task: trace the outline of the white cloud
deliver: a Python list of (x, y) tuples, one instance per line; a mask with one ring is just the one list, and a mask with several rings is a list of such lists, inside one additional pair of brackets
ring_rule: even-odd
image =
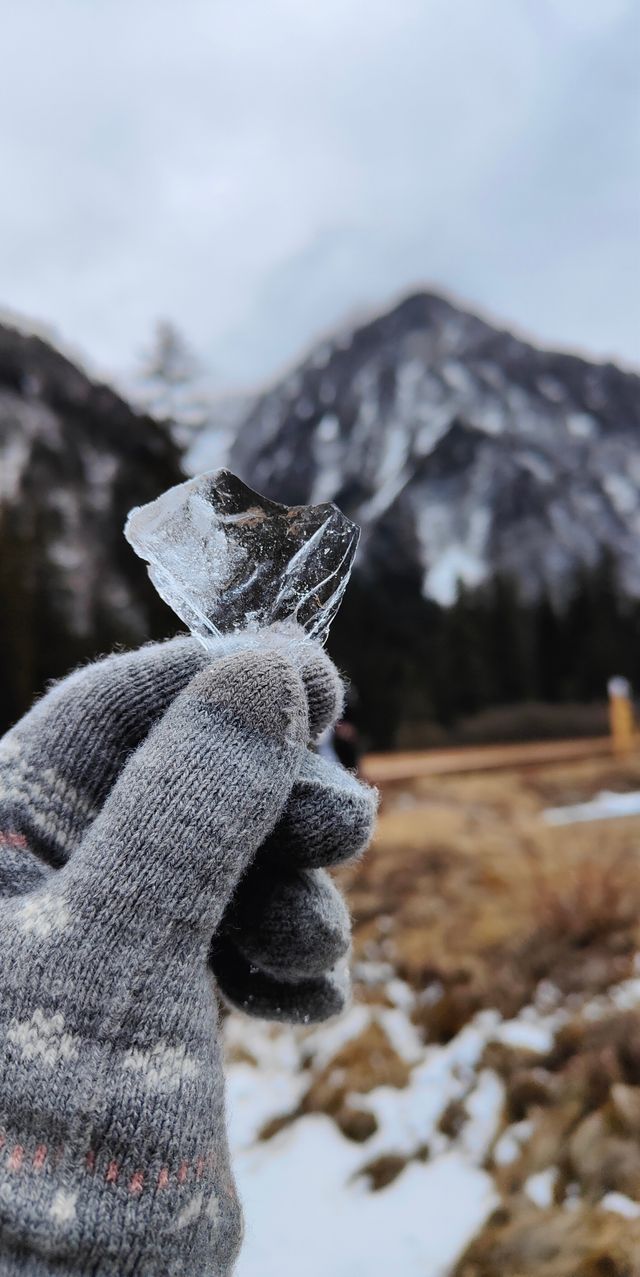
[(459, 0), (326, 0), (319, 6), (296, 0), (114, 0), (25, 0), (5, 12), (0, 87), (0, 160), (4, 179), (0, 215), (0, 302), (49, 323), (104, 371), (125, 371), (158, 315), (179, 323), (222, 382), (262, 379), (353, 308), (382, 303), (401, 289), (431, 282), (552, 341), (630, 359), (638, 356), (638, 173), (633, 171), (633, 130), (636, 111), (634, 0)]

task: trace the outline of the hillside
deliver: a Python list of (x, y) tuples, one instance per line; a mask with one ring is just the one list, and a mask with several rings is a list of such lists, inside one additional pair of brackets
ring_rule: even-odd
[(153, 497), (179, 478), (178, 452), (153, 420), (134, 413), (112, 390), (93, 382), (70, 361), (40, 338), (0, 325), (0, 701), (0, 729), (16, 718), (50, 678), (63, 673), (74, 663), (118, 643), (138, 643), (171, 630), (171, 616), (150, 585), (144, 568), (123, 540), (122, 529), (128, 508)]
[(425, 594), (446, 605), (453, 600), (457, 577), (473, 586), (497, 569), (513, 573), (528, 594), (548, 583), (560, 591), (579, 563), (594, 563), (603, 544), (614, 546), (628, 591), (640, 594), (640, 466), (636, 451), (640, 424), (640, 377), (609, 364), (596, 364), (572, 355), (543, 351), (430, 293), (419, 293), (360, 328), (347, 330), (315, 348), (292, 374), (256, 401), (244, 422), (231, 453), (231, 466), (268, 495), (287, 501), (335, 500), (364, 527), (361, 567), (388, 557), (390, 545), (400, 545), (406, 567), (419, 569)]
[[(228, 463), (241, 477), (267, 495), (288, 502), (334, 500), (364, 527), (357, 569), (331, 637), (332, 651), (351, 678), (363, 735), (375, 747), (426, 745), (438, 739), (466, 739), (468, 719), (494, 707), (528, 702), (572, 704), (601, 700), (609, 674), (625, 674), (640, 687), (640, 469), (636, 443), (640, 429), (640, 377), (612, 366), (539, 349), (432, 294), (419, 293), (367, 324), (344, 330), (311, 351), (294, 372), (255, 400), (229, 402), (213, 437), (218, 465), (223, 438), (233, 436)], [(0, 643), (1, 723), (12, 721), (49, 679), (95, 652), (165, 633), (174, 623), (120, 534), (129, 507), (147, 501), (180, 478), (180, 454), (163, 426), (140, 414), (38, 337), (0, 326), (0, 601), (4, 622)], [(211, 438), (194, 439), (189, 463), (207, 466)], [(503, 737), (525, 730), (520, 721), (500, 726)]]
[[(230, 467), (268, 496), (288, 502), (334, 500), (363, 527), (357, 577), (335, 630), (334, 648), (366, 700), (375, 692), (395, 702), (366, 728), (380, 746), (391, 743), (409, 715), (446, 721), (492, 704), (527, 699), (587, 699), (602, 692), (611, 669), (634, 676), (633, 651), (637, 649), (637, 618), (605, 616), (610, 594), (632, 601), (640, 596), (640, 377), (615, 366), (538, 348), (431, 293), (418, 293), (369, 323), (342, 331), (312, 350), (296, 370), (253, 403), (230, 452)], [(599, 643), (603, 626), (611, 636), (596, 656), (585, 654), (589, 675), (575, 676), (576, 639)], [(457, 680), (460, 663), (469, 691), (459, 703), (442, 704), (443, 686)], [(455, 603), (462, 582), (464, 612), (449, 631), (438, 611)], [(554, 632), (557, 620), (575, 601), (576, 609), (561, 635)], [(475, 593), (483, 586), (488, 594), (479, 604)], [(461, 661), (450, 668), (455, 648)]]

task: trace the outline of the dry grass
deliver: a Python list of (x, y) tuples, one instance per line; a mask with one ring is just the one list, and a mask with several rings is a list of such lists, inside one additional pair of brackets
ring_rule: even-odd
[(491, 1005), (510, 1016), (532, 999), (540, 980), (551, 980), (563, 993), (598, 992), (628, 975), (640, 942), (640, 820), (629, 819), (561, 827), (546, 826), (541, 819), (543, 806), (586, 799), (602, 788), (640, 787), (640, 762), (615, 773), (610, 760), (527, 771), (416, 782), (411, 792), (387, 794), (374, 849), (348, 878), (349, 897), (355, 920), (356, 954), (388, 960), (420, 992), (438, 980), (445, 994), (437, 1003), (427, 1002), (419, 1015), (426, 1034), (447, 1041), (478, 1008)]
[(605, 1193), (616, 1192), (640, 1202), (640, 1018), (636, 1012), (613, 1012), (593, 1021), (578, 1016), (558, 1032), (552, 1050), (542, 1056), (494, 1043), (488, 1046), (483, 1063), (501, 1074), (506, 1088), (505, 1125), (526, 1119), (532, 1123), (532, 1133), (519, 1155), (506, 1165), (492, 1164), (496, 1181), (506, 1199), (518, 1199), (530, 1177), (552, 1166), (557, 1169), (553, 1198), (561, 1206), (577, 1194), (582, 1202), (597, 1204)]
[[(374, 849), (348, 877), (357, 957), (388, 961), (418, 992), (417, 1021), (427, 1040), (448, 1041), (479, 1008), (495, 1007), (508, 1017), (535, 999), (543, 981), (565, 1007), (575, 1001), (577, 1012), (545, 1056), (492, 1043), (483, 1061), (502, 1075), (506, 1093), (504, 1127), (527, 1118), (532, 1132), (518, 1157), (507, 1165), (489, 1164), (504, 1202), (461, 1259), (454, 1277), (640, 1277), (640, 1223), (603, 1210), (598, 1204), (606, 1192), (618, 1192), (640, 1202), (640, 1013), (610, 1011), (594, 1022), (579, 1015), (580, 1003), (631, 976), (640, 946), (640, 818), (551, 828), (541, 818), (543, 807), (586, 801), (602, 789), (640, 789), (640, 758), (621, 765), (604, 760), (506, 773), (424, 779), (407, 789), (388, 787)], [(557, 1167), (553, 1205), (543, 1210), (532, 1205), (525, 1187), (530, 1176)], [(384, 1187), (402, 1171), (404, 1160), (391, 1155), (362, 1168), (374, 1188)], [(352, 1051), (362, 1056), (356, 1069), (352, 1060), (344, 1079), (347, 1091), (367, 1067), (367, 1042), (355, 1042)], [(440, 1121), (452, 1135), (464, 1121), (464, 1112), (451, 1105)], [(364, 988), (361, 993), (372, 1001), (377, 991)]]
[(640, 1221), (626, 1221), (607, 1212), (582, 1208), (569, 1212), (554, 1207), (541, 1211), (529, 1205), (520, 1210), (501, 1209), (480, 1236), (468, 1249), (451, 1277), (640, 1277)]
[[(371, 960), (383, 962), (378, 983), (361, 983), (356, 996), (374, 1006), (371, 1022), (321, 1066), (309, 1054), (306, 1092), (295, 1111), (273, 1119), (261, 1134), (267, 1139), (304, 1113), (327, 1112), (347, 1137), (365, 1145), (377, 1129), (376, 1118), (359, 1099), (378, 1086), (405, 1087), (411, 1068), (396, 1051), (374, 1007), (389, 1004), (385, 981), (391, 968), (416, 991), (414, 1019), (427, 1042), (450, 1040), (477, 1011), (491, 1006), (510, 1018), (542, 993), (572, 1013), (545, 1054), (490, 1042), (482, 1062), (504, 1079), (505, 1105), (501, 1130), (526, 1119), (527, 1137), (507, 1165), (493, 1148), (487, 1161), (503, 1203), (461, 1259), (453, 1277), (640, 1277), (640, 1219), (624, 1219), (599, 1205), (605, 1193), (616, 1192), (640, 1202), (640, 1012), (619, 1010), (603, 996), (599, 1019), (581, 1014), (583, 1004), (635, 973), (634, 957), (640, 950), (640, 818), (560, 827), (544, 825), (543, 808), (587, 800), (603, 789), (640, 789), (640, 757), (621, 766), (606, 759), (500, 773), (422, 779), (410, 788), (387, 787), (375, 845), (359, 865), (343, 873), (354, 918), (354, 951), (371, 981)], [(356, 1175), (373, 1191), (386, 1189), (413, 1159), (428, 1160), (431, 1150), (423, 1144), (410, 1153), (391, 1150), (363, 1161)], [(439, 1119), (437, 1135), (455, 1141), (468, 1120), (463, 1097), (446, 1105)], [(532, 1175), (553, 1170), (553, 1203), (543, 1210), (531, 1202), (527, 1187)]]
[(394, 1048), (383, 1028), (374, 1020), (356, 1036), (345, 1043), (322, 1069), (310, 1073), (308, 1087), (298, 1108), (291, 1112), (271, 1120), (260, 1133), (262, 1139), (270, 1138), (290, 1122), (303, 1115), (317, 1112), (329, 1114), (348, 1138), (358, 1142), (365, 1142), (377, 1129), (377, 1122), (373, 1114), (353, 1105), (349, 1097), (367, 1094), (378, 1086), (405, 1087), (409, 1081), (410, 1067)]

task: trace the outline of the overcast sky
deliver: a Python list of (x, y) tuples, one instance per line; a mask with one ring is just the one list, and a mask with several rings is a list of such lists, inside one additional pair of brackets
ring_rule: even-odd
[(175, 320), (211, 370), (220, 389), (269, 379), (331, 324), (388, 303), (404, 290), (423, 285), (446, 289), (464, 302), (536, 336), (540, 341), (636, 362), (640, 357), (639, 22), (638, 0), (18, 0), (3, 0), (0, 59), (0, 304), (48, 326), (100, 373), (122, 376), (131, 368), (157, 317)]

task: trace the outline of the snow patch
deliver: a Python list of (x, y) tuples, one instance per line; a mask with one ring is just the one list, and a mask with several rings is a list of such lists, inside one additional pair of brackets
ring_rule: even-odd
[(616, 511), (623, 516), (631, 514), (635, 511), (638, 505), (638, 491), (636, 485), (623, 475), (613, 473), (603, 476), (603, 486)]
[(456, 599), (460, 582), (469, 587), (479, 586), (487, 577), (487, 565), (484, 559), (462, 544), (449, 546), (437, 559), (427, 571), (424, 581), (423, 592), (444, 607), (452, 605)]
[(583, 822), (612, 819), (640, 815), (640, 790), (621, 794), (603, 790), (594, 799), (584, 803), (546, 809), (543, 813), (543, 817), (548, 824), (557, 826)]
[(533, 1121), (523, 1120), (505, 1129), (496, 1143), (493, 1152), (493, 1159), (496, 1165), (501, 1166), (509, 1165), (518, 1159), (524, 1146), (532, 1135), (534, 1127)]
[(237, 1267), (237, 1277), (328, 1277), (389, 1277), (389, 1273), (402, 1273), (402, 1277), (444, 1277), (497, 1201), (490, 1177), (455, 1151), (427, 1165), (412, 1162), (388, 1188), (373, 1194), (356, 1174), (363, 1159), (361, 1148), (345, 1139), (327, 1116), (307, 1116), (269, 1143), (235, 1158), (235, 1171), (247, 1221), (245, 1241)]
[(627, 1219), (635, 1219), (640, 1218), (640, 1203), (634, 1201), (622, 1193), (612, 1191), (608, 1193), (602, 1198), (601, 1205), (603, 1209), (618, 1214)]
[(498, 1027), (494, 1035), (495, 1040), (513, 1048), (529, 1050), (541, 1054), (547, 1053), (552, 1048), (557, 1021), (555, 1016), (550, 1016), (545, 1020), (541, 1018), (528, 1020), (522, 1015), (513, 1020), (505, 1022)]
[(558, 1176), (558, 1171), (556, 1167), (550, 1167), (529, 1177), (524, 1186), (524, 1191), (531, 1201), (541, 1209), (549, 1208), (553, 1203), (554, 1197), (554, 1189)]
[(583, 439), (593, 437), (597, 432), (598, 427), (596, 419), (590, 414), (579, 412), (571, 412), (567, 414), (566, 423), (568, 432), (575, 437)]
[[(447, 1045), (425, 1046), (409, 1019), (410, 1006), (390, 1008), (355, 1005), (334, 1023), (306, 1031), (264, 1025), (231, 1015), (227, 1023), (229, 1128), (235, 1170), (246, 1218), (246, 1241), (238, 1266), (238, 1277), (324, 1277), (329, 1271), (333, 1277), (388, 1277), (389, 1272), (402, 1272), (403, 1277), (444, 1277), (497, 1202), (493, 1181), (482, 1165), (500, 1124), (504, 1098), (502, 1082), (488, 1069), (476, 1074), (480, 1055), (500, 1022), (497, 1013), (483, 1012)], [(376, 1114), (378, 1130), (363, 1146), (347, 1139), (327, 1115), (300, 1116), (266, 1142), (256, 1138), (268, 1118), (296, 1111), (309, 1077), (301, 1062), (312, 1057), (314, 1072), (324, 1067), (344, 1045), (376, 1020), (381, 1024), (398, 1052), (414, 1064), (406, 1088), (382, 1087), (351, 1098), (357, 1107)], [(386, 1153), (408, 1157), (407, 1165), (390, 1185), (374, 1193), (362, 1168)], [(467, 1117), (461, 1137), (454, 1143), (438, 1129), (438, 1121), (450, 1100), (463, 1101)], [(233, 1062), (233, 1050), (247, 1052), (258, 1063)], [(414, 1160), (413, 1153), (428, 1142), (430, 1153), (426, 1161)], [(406, 989), (395, 988), (398, 1001), (407, 1003)]]

